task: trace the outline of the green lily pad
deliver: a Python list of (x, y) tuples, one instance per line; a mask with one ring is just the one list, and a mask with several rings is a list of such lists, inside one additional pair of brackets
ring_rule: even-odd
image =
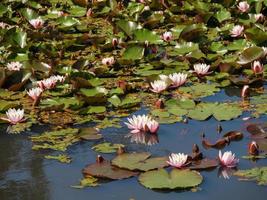
[(63, 154), (61, 154), (57, 155), (53, 156), (55, 155), (46, 155), (45, 158), (48, 159), (52, 159), (60, 161), (58, 162), (66, 163), (70, 163), (71, 162), (71, 158), (67, 155)]
[(198, 172), (185, 169), (186, 170), (183, 170), (173, 169), (169, 174), (166, 170), (162, 169), (158, 169), (160, 170), (155, 170), (146, 172), (141, 174), (138, 179), (141, 184), (146, 187), (150, 189), (181, 189), (190, 188), (198, 186), (202, 182), (203, 178)]
[(75, 185), (71, 186), (72, 188), (81, 189), (85, 188), (86, 187), (95, 187), (99, 185), (98, 182), (97, 184), (98, 179), (92, 176), (86, 176), (86, 177), (80, 180), (80, 185)]
[(87, 127), (85, 128), (81, 128), (80, 127), (79, 132), (78, 136), (82, 139), (87, 140), (97, 140), (102, 138), (103, 137), (101, 133), (95, 128), (91, 127)]
[(97, 152), (104, 153), (115, 153), (120, 147), (124, 147), (124, 145), (122, 144), (113, 144), (106, 142), (104, 143), (103, 143), (93, 146), (92, 149)]
[(124, 153), (119, 155), (112, 160), (112, 164), (118, 167), (127, 169), (132, 170), (148, 171), (154, 169), (158, 168), (162, 168), (168, 166), (167, 162), (165, 162), (169, 159), (166, 157), (158, 157), (150, 158), (151, 154), (146, 152), (142, 152), (144, 153)]
[(243, 65), (253, 62), (253, 61), (258, 59), (262, 57), (264, 53), (262, 48), (261, 47), (253, 46), (254, 47), (250, 47), (244, 50), (241, 54), (239, 58), (239, 59), (238, 63), (242, 65)]
[(258, 185), (267, 185), (267, 167), (256, 167), (251, 169), (245, 170), (239, 170), (233, 174), (236, 176), (238, 176), (242, 178), (241, 180), (245, 180), (256, 181)]

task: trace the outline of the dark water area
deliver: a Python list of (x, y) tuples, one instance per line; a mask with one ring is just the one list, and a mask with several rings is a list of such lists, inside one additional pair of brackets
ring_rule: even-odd
[[(95, 158), (98, 153), (91, 150), (92, 145), (105, 141), (115, 143), (124, 143), (127, 147), (127, 151), (148, 151), (155, 155), (167, 155), (172, 152), (177, 153), (179, 152), (190, 153), (194, 143), (198, 144), (206, 157), (211, 158), (217, 157), (219, 151), (215, 149), (205, 150), (201, 144), (201, 134), (205, 133), (207, 139), (215, 141), (223, 134), (233, 130), (239, 130), (244, 134), (244, 138), (238, 142), (233, 142), (222, 150), (223, 152), (229, 150), (235, 153), (240, 160), (238, 169), (248, 169), (257, 166), (267, 166), (267, 159), (262, 159), (255, 162), (240, 158), (247, 154), (247, 146), (250, 141), (249, 133), (246, 130), (246, 126), (251, 123), (258, 122), (266, 122), (267, 117), (263, 116), (257, 119), (252, 119), (245, 121), (241, 119), (249, 115), (245, 113), (235, 120), (219, 122), (212, 118), (207, 121), (201, 121), (189, 120), (188, 124), (180, 123), (165, 125), (161, 125), (158, 134), (159, 143), (151, 146), (141, 144), (131, 143), (131, 138), (127, 138), (128, 130), (126, 126), (120, 129), (110, 128), (103, 130), (104, 140), (95, 142), (84, 142), (78, 143), (70, 147), (67, 152), (72, 158), (71, 164), (62, 164), (53, 160), (49, 160), (42, 158), (49, 152), (45, 151), (33, 151), (28, 136), (34, 134), (39, 133), (45, 130), (45, 126), (35, 127), (32, 132), (24, 133), (20, 135), (10, 135), (5, 132), (6, 126), (1, 126), (0, 141), (0, 200), (82, 200), (86, 199), (95, 200), (99, 199), (104, 200), (126, 200), (130, 199), (141, 200), (145, 199), (162, 200), (168, 200), (181, 199), (185, 200), (206, 199), (226, 200), (236, 199), (249, 200), (254, 199), (260, 200), (266, 199), (267, 191), (266, 187), (262, 186), (257, 186), (255, 182), (240, 181), (234, 176), (230, 176), (229, 179), (223, 177), (220, 173), (219, 168), (209, 171), (202, 171), (201, 173), (204, 179), (197, 192), (185, 191), (171, 191), (149, 190), (139, 184), (136, 177), (128, 179), (116, 181), (110, 181), (102, 183), (99, 187), (79, 189), (72, 188), (71, 185), (77, 185), (82, 177), (81, 171), (87, 164), (95, 162)], [(209, 97), (202, 99), (205, 101), (236, 101), (240, 100), (239, 94), (241, 90), (233, 88), (225, 91), (222, 91), (214, 96)], [(221, 124), (223, 130), (221, 135), (216, 132), (217, 124)], [(115, 154), (102, 154), (107, 159), (112, 159)], [(135, 113), (146, 113), (146, 108)]]

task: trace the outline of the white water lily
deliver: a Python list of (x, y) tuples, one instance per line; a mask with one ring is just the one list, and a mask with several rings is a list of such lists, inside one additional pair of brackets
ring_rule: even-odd
[(194, 72), (199, 76), (203, 76), (209, 74), (209, 72), (208, 72), (210, 67), (211, 66), (204, 63), (198, 63), (200, 64), (195, 64), (194, 67)]
[(235, 25), (237, 26), (234, 26), (230, 33), (232, 37), (238, 37), (242, 35), (244, 30), (244, 27), (239, 25)]
[(186, 82), (187, 76), (187, 74), (181, 73), (175, 73), (171, 74), (168, 76), (172, 83), (173, 88), (174, 87), (178, 87), (182, 85)]
[(102, 59), (102, 63), (103, 65), (112, 66), (115, 62), (115, 60), (113, 56), (112, 57), (104, 58)]
[(39, 29), (43, 27), (44, 21), (40, 18), (36, 18), (38, 19), (32, 19), (28, 22), (36, 29)]
[(151, 85), (152, 89), (150, 90), (156, 93), (159, 93), (167, 89), (168, 86), (166, 82), (162, 80), (157, 80), (151, 83)]
[(11, 62), (7, 64), (7, 69), (10, 71), (20, 71), (23, 65), (19, 62)]
[(188, 155), (181, 153), (177, 153), (179, 154), (172, 153), (169, 157), (169, 161), (167, 161), (168, 164), (172, 166), (177, 168), (181, 168), (186, 165), (187, 159), (188, 159)]
[(17, 109), (17, 110), (14, 108), (10, 108), (6, 113), (7, 118), (1, 118), (1, 119), (9, 122), (13, 125), (14, 125), (21, 122), (25, 121), (24, 116), (24, 109)]
[(220, 152), (219, 150), (219, 159), (220, 163), (222, 166), (231, 168), (236, 167), (237, 163), (238, 165), (239, 159), (236, 159), (235, 157), (235, 153), (234, 155), (231, 151), (227, 151), (222, 154), (221, 150)]
[(239, 10), (243, 13), (247, 12), (249, 10), (250, 6), (247, 2), (248, 1), (241, 1), (243, 2), (239, 2), (238, 6), (237, 6)]
[(162, 39), (167, 42), (171, 41), (172, 39), (172, 33), (168, 31), (169, 32), (165, 32), (162, 36)]
[(38, 100), (43, 91), (40, 87), (38, 87), (30, 89), (27, 93), (34, 101)]

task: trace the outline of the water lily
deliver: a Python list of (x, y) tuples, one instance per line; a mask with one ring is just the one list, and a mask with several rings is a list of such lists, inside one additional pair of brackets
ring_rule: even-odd
[(174, 87), (178, 87), (182, 85), (186, 82), (187, 76), (187, 74), (181, 73), (172, 73), (174, 74), (170, 74), (169, 77), (169, 78), (172, 82), (172, 86)]
[(30, 89), (27, 93), (34, 101), (38, 100), (43, 91), (40, 87), (38, 87)]
[(194, 72), (199, 76), (203, 76), (209, 74), (208, 69), (209, 71), (210, 65), (208, 65), (204, 63), (198, 63), (200, 64), (195, 64), (194, 67)]
[(21, 122), (25, 121), (24, 116), (24, 109), (20, 109), (16, 110), (15, 108), (10, 108), (6, 113), (7, 118), (1, 118), (1, 119), (9, 122), (13, 125), (14, 125)]
[(43, 27), (44, 21), (40, 18), (36, 18), (38, 19), (32, 19), (28, 22), (36, 29), (39, 29)]
[(102, 59), (102, 63), (103, 65), (112, 66), (115, 62), (115, 60), (113, 56), (112, 57), (104, 58)]
[(172, 166), (177, 168), (181, 168), (185, 166), (187, 161), (188, 155), (181, 153), (177, 153), (179, 154), (172, 153), (169, 157), (169, 161), (167, 161), (168, 164)]
[(22, 64), (19, 62), (11, 62), (7, 64), (7, 69), (10, 71), (20, 71), (22, 67)]
[(241, 97), (244, 98), (248, 96), (249, 94), (249, 86), (248, 85), (244, 85), (241, 91)]
[(258, 155), (259, 153), (259, 147), (257, 143), (255, 142), (257, 141), (251, 141), (253, 142), (249, 143), (248, 147), (248, 151), (250, 155)]
[(151, 85), (152, 89), (150, 90), (156, 93), (160, 93), (165, 90), (168, 86), (166, 82), (162, 80), (157, 80), (151, 83)]
[(265, 57), (267, 54), (267, 47), (262, 47), (264, 54)]
[(172, 33), (170, 32), (166, 32), (162, 35), (162, 39), (167, 42), (171, 41), (172, 39)]
[(112, 41), (113, 48), (114, 46), (115, 48), (118, 44), (118, 39), (117, 38), (113, 38)]
[(51, 89), (55, 87), (57, 82), (57, 80), (53, 78), (48, 78), (37, 82), (38, 86), (44, 90), (45, 89)]
[(262, 65), (260, 61), (254, 61), (252, 65), (252, 69), (254, 73), (255, 74), (259, 74), (263, 73), (264, 69), (264, 66)]
[(243, 2), (239, 2), (238, 6), (237, 6), (239, 10), (243, 13), (247, 12), (249, 10), (250, 6), (247, 2), (248, 1), (241, 1)]
[(235, 25), (237, 26), (234, 26), (230, 33), (232, 37), (238, 37), (242, 35), (244, 30), (244, 27), (240, 25)]
[(222, 154), (221, 150), (220, 152), (219, 150), (219, 159), (220, 163), (222, 166), (231, 168), (236, 167), (237, 163), (238, 165), (239, 159), (237, 159), (235, 158), (235, 154), (231, 154), (233, 153), (231, 151), (227, 151)]
[(93, 14), (93, 12), (92, 8), (89, 8), (86, 13), (86, 17), (91, 17)]
[(65, 77), (60, 75), (54, 75), (49, 78), (52, 79), (56, 81), (57, 82), (63, 83), (65, 81)]
[(160, 80), (165, 81), (165, 82), (169, 81), (169, 76), (162, 74), (160, 75), (159, 76)]
[(131, 133), (147, 132), (152, 133), (156, 133), (159, 128), (159, 124), (158, 122), (154, 120), (150, 117), (146, 115), (133, 115), (133, 117), (132, 118), (128, 118), (128, 122), (125, 122), (129, 129), (131, 129)]

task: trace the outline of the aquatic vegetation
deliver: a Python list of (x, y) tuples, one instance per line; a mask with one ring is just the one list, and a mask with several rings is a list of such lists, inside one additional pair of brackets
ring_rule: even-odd
[(169, 156), (169, 160), (166, 162), (171, 166), (172, 166), (176, 168), (181, 168), (187, 165), (188, 163), (187, 164), (188, 159), (188, 155), (182, 153), (178, 153), (178, 154), (173, 153)]
[(22, 122), (26, 120), (24, 117), (24, 111), (25, 110), (21, 109), (10, 108), (6, 113), (7, 118), (2, 117), (1, 119), (7, 121), (11, 124), (14, 125), (18, 123)]
[(40, 98), (41, 93), (42, 95), (43, 90), (41, 88), (38, 87), (30, 89), (27, 93), (31, 99), (32, 98), (35, 102), (36, 101)]
[(227, 151), (222, 154), (221, 150), (220, 152), (219, 150), (219, 160), (221, 165), (227, 167), (231, 168), (236, 167), (237, 163), (238, 165), (239, 159), (235, 158), (235, 153), (234, 155), (231, 151)]
[(233, 174), (236, 176), (238, 176), (242, 178), (241, 180), (245, 180), (256, 181), (258, 185), (267, 185), (267, 167), (256, 167), (251, 169), (245, 170), (239, 170)]
[(125, 146), (122, 144), (113, 144), (105, 142), (105, 143), (98, 144), (92, 147), (93, 150), (100, 153), (112, 153), (116, 152), (119, 148), (123, 148)]

